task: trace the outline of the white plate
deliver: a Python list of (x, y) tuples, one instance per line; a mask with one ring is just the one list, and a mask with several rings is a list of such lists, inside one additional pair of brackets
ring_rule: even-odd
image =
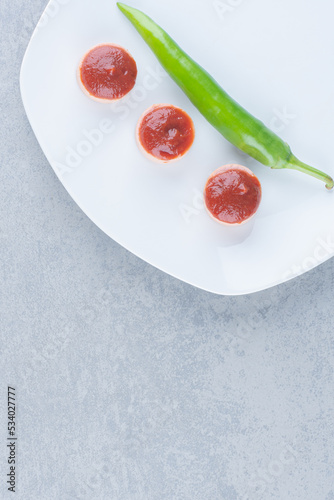
[[(334, 193), (327, 191), (321, 182), (293, 171), (272, 171), (237, 151), (206, 122), (169, 77), (162, 71), (153, 54), (112, 0), (52, 0), (45, 11), (28, 47), (21, 70), (21, 91), (27, 114), (41, 147), (62, 183), (83, 211), (109, 236), (146, 261), (169, 274), (203, 289), (220, 294), (236, 295), (258, 291), (281, 283), (315, 267), (334, 254)], [(271, 2), (264, 0), (243, 1), (171, 0), (164, 2), (153, 0), (132, 0), (132, 5), (144, 10), (168, 31), (182, 47), (209, 71), (236, 100), (280, 134), (290, 145), (299, 158), (334, 175), (333, 149), (334, 127), (334, 68), (332, 63), (334, 5), (326, 0), (319, 0), (316, 4), (302, 0)], [(261, 208), (254, 222), (239, 228), (224, 228), (210, 219), (203, 207), (201, 196), (207, 177), (220, 166), (232, 162), (241, 163), (253, 169), (262, 183), (264, 196)], [(139, 71), (137, 85), (126, 101), (111, 105), (95, 102), (83, 94), (76, 81), (76, 70), (83, 53), (100, 42), (114, 42), (127, 48), (137, 61)], [(184, 159), (168, 166), (162, 166), (149, 161), (138, 151), (134, 137), (137, 120), (146, 108), (160, 102), (170, 102), (185, 109), (193, 118), (197, 134), (193, 149)]]

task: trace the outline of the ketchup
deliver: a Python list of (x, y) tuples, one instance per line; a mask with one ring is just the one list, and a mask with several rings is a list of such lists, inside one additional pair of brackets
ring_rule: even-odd
[(166, 163), (180, 158), (185, 155), (192, 145), (194, 140), (195, 134), (194, 126), (192, 120), (186, 112), (181, 109), (171, 105), (155, 105), (145, 112), (139, 121), (137, 128), (137, 139), (140, 147), (145, 154), (159, 161)]
[(239, 165), (227, 165), (215, 171), (208, 180), (205, 188), (204, 197), (206, 206), (209, 213), (214, 219), (223, 224), (231, 225), (242, 224), (254, 216), (258, 209), (261, 201), (262, 191), (260, 182), (253, 172), (247, 168)]
[(137, 66), (135, 61), (129, 53), (124, 48), (111, 44), (102, 44), (91, 49), (84, 57), (79, 68), (79, 83), (83, 86), (83, 90), (95, 99), (111, 101), (120, 99), (130, 92), (133, 88), (135, 84), (137, 76)]

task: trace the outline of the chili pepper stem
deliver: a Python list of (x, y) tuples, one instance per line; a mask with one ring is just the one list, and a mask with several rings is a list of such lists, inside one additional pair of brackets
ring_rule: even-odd
[(332, 177), (321, 171), (304, 163), (299, 160), (293, 155), (292, 155), (285, 166), (287, 168), (299, 171), (314, 177), (326, 183), (326, 187), (328, 190), (332, 190), (334, 186), (334, 181)]

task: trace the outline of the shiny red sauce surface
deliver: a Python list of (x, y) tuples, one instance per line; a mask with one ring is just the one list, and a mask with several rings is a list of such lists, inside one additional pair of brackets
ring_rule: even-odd
[(232, 166), (231, 168), (220, 172), (214, 173), (209, 179), (206, 186), (204, 196), (207, 208), (212, 216), (219, 221), (229, 224), (240, 224), (248, 219), (255, 214), (259, 207), (262, 195), (261, 184), (255, 175)]
[(137, 66), (135, 61), (125, 49), (111, 44), (106, 44), (95, 47), (88, 52), (81, 63), (80, 70), (80, 77), (82, 83), (91, 96), (101, 99), (112, 100), (121, 98), (131, 91), (135, 84), (137, 75)]
[(186, 112), (173, 106), (155, 106), (148, 111), (141, 120), (138, 126), (138, 138), (142, 147), (149, 154), (160, 160), (167, 162), (178, 158), (182, 156), (189, 150), (193, 143), (195, 135), (194, 126), (192, 120)]

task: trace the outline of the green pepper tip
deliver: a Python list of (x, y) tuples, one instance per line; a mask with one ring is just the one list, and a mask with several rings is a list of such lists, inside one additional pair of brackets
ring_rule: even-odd
[(125, 4), (121, 2), (116, 2), (117, 5), (119, 9), (125, 16), (129, 18), (129, 17), (136, 9), (133, 8), (128, 5)]

